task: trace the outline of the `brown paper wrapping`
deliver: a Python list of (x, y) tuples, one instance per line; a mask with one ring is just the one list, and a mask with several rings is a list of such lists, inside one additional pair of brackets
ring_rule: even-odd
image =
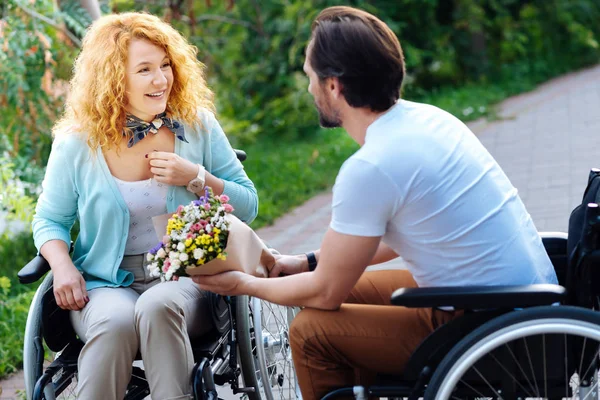
[[(273, 255), (264, 243), (252, 229), (236, 217), (228, 213), (225, 218), (230, 222), (228, 241), (225, 249), (226, 255), (226, 260), (214, 259), (203, 265), (185, 268), (188, 275), (212, 275), (228, 271), (241, 271), (259, 277), (267, 277), (268, 273), (275, 263), (275, 259)], [(166, 228), (168, 220), (174, 213), (158, 216), (153, 218), (153, 224), (160, 241), (166, 233)]]

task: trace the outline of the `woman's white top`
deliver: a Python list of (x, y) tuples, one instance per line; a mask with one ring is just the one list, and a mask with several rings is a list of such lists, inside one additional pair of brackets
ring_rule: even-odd
[(129, 210), (130, 217), (129, 228), (124, 255), (135, 255), (147, 252), (158, 244), (162, 237), (159, 239), (154, 229), (152, 222), (152, 217), (167, 213), (167, 206), (166, 201), (168, 185), (158, 182), (154, 179), (130, 182), (121, 180), (113, 176), (124, 200)]

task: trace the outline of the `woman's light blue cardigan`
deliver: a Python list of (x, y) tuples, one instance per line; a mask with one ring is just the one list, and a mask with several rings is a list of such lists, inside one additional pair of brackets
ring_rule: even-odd
[[(99, 287), (129, 286), (133, 281), (133, 274), (119, 269), (124, 253), (129, 225), (129, 211), (110, 172), (100, 148), (94, 156), (86, 143), (86, 139), (74, 134), (58, 135), (53, 144), (32, 225), (35, 244), (38, 250), (49, 240), (61, 239), (70, 246), (70, 231), (76, 219), (80, 221), (80, 232), (73, 251), (73, 263), (83, 273), (88, 290)], [(237, 158), (222, 129), (212, 113), (204, 110), (201, 114), (203, 127), (185, 126), (187, 143), (175, 139), (175, 153), (195, 163), (200, 163), (212, 174), (224, 180), (224, 194), (228, 195), (236, 216), (249, 224), (256, 216), (258, 208), (258, 198), (256, 190)], [(170, 186), (167, 195), (167, 212), (174, 212), (179, 205), (184, 205), (198, 198), (183, 187)]]

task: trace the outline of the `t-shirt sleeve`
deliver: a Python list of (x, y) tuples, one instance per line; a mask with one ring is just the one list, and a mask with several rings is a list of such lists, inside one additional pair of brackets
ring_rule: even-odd
[(338, 175), (333, 189), (332, 216), (330, 227), (336, 232), (355, 236), (363, 236), (372, 237), (385, 235), (387, 223), (396, 212), (400, 199), (397, 187), (387, 175), (376, 166), (364, 160), (351, 158), (345, 162)]

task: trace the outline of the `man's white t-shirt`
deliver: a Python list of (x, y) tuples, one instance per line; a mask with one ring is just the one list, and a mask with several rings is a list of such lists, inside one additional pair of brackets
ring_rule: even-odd
[(433, 106), (401, 100), (368, 127), (364, 145), (343, 164), (334, 185), (331, 228), (339, 233), (358, 236), (382, 236), (382, 240), (406, 261), (419, 287), (478, 285), (495, 285), (557, 283), (556, 275), (531, 218), (510, 181), (498, 164), (470, 130), (459, 120), (450, 114)]

